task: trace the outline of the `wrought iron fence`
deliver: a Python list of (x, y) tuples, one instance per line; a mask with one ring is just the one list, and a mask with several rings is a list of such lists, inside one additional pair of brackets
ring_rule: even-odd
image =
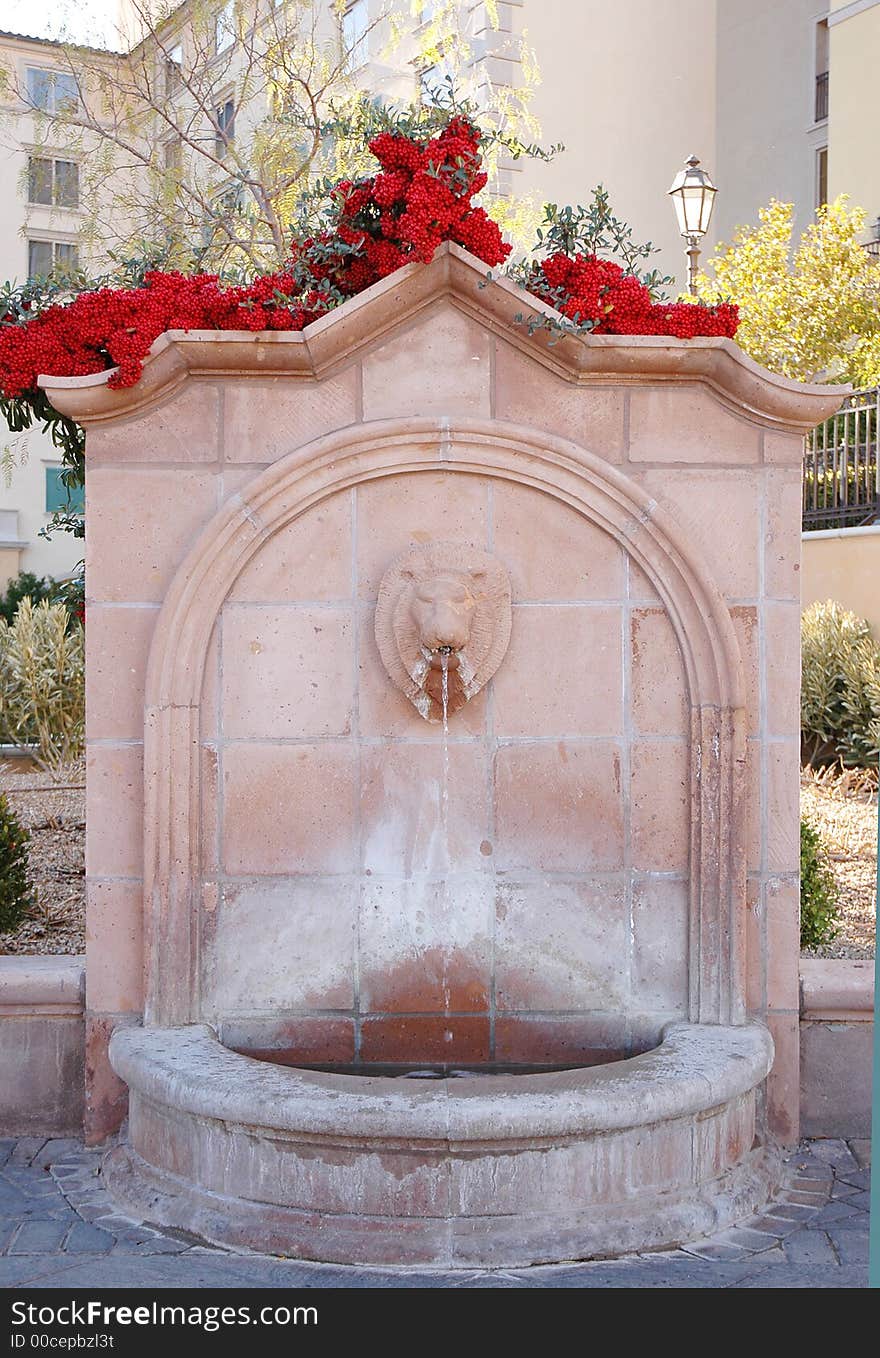
[(803, 529), (808, 530), (854, 527), (880, 522), (880, 462), (878, 458), (878, 430), (880, 426), (880, 388), (850, 394), (836, 414), (813, 430), (805, 439), (803, 487)]

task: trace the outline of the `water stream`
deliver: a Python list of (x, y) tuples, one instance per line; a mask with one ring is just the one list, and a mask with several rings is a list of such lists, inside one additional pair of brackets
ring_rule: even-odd
[[(441, 824), (447, 881), (443, 890), (444, 906), (448, 909), (450, 905), (449, 896), (448, 874), (451, 868), (451, 860), (449, 838), (449, 728), (448, 724), (449, 692), (449, 654), (444, 649), (441, 653), (441, 667), (442, 673), (441, 686), (442, 722), (443, 733), (442, 738), (443, 764), (441, 794)], [(443, 982), (444, 1012), (448, 1013), (450, 1008), (450, 994), (447, 970), (447, 960), (444, 953), (443, 970)]]

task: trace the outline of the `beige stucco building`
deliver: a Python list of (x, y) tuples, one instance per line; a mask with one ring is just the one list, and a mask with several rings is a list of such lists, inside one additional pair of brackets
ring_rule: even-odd
[[(584, 202), (594, 184), (604, 184), (618, 213), (633, 225), (636, 237), (656, 242), (659, 268), (684, 280), (684, 255), (666, 190), (687, 154), (698, 154), (719, 185), (715, 218), (706, 248), (727, 237), (773, 196), (795, 203), (799, 229), (823, 197), (846, 191), (872, 215), (880, 211), (880, 169), (865, 142), (874, 123), (869, 105), (878, 98), (871, 74), (880, 60), (880, 0), (826, 5), (817, 0), (670, 0), (500, 0), (496, 29), (482, 0), (462, 0), (478, 74), (494, 84), (516, 86), (523, 81), (522, 43), (534, 51), (541, 76), (531, 104), (545, 143), (563, 142), (567, 149), (549, 164), (525, 160), (511, 163), (502, 192), (543, 202)], [(78, 238), (81, 221), (75, 153), (35, 147), (34, 128), (26, 107), (6, 96), (0, 140), (0, 161), (7, 190), (0, 202), (0, 276), (22, 280), (30, 270), (69, 259), (78, 247), (87, 263), (98, 261)], [(0, 549), (6, 570), (25, 569), (60, 575), (73, 568), (81, 545), (63, 535), (48, 543), (37, 537), (57, 499), (57, 450), (36, 430), (25, 441), (3, 438), (14, 449), (8, 484), (0, 481)], [(436, 8), (427, 2), (415, 16), (408, 0), (392, 0), (410, 26), (391, 57), (383, 26), (372, 27), (382, 0), (351, 0), (342, 19), (331, 0), (315, 0), (324, 37), (356, 44), (352, 67), (358, 84), (399, 100), (411, 100), (443, 75), (442, 61), (428, 71), (415, 58), (417, 28)], [(17, 69), (19, 84), (50, 100), (63, 92), (61, 50), (48, 40), (0, 34), (0, 61)], [(135, 45), (139, 37), (128, 0), (117, 0), (122, 41)], [(247, 110), (239, 110), (239, 128), (247, 128)]]

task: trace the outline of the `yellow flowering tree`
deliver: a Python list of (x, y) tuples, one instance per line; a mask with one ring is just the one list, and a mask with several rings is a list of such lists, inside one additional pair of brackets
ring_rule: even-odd
[(727, 298), (740, 306), (741, 321), (736, 340), (753, 359), (772, 370), (799, 381), (852, 382), (858, 389), (880, 384), (880, 266), (860, 244), (867, 222), (863, 209), (850, 207), (845, 194), (819, 209), (796, 245), (793, 240), (793, 205), (774, 200), (759, 212), (759, 225), (738, 228), (730, 245), (720, 245), (708, 264), (711, 274), (701, 273), (697, 284), (700, 298), (711, 303)]

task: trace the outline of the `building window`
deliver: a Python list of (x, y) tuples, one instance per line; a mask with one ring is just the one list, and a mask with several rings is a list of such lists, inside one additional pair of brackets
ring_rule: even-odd
[(217, 15), (215, 21), (215, 53), (219, 55), (231, 48), (235, 41), (235, 13), (234, 0), (227, 0)]
[(828, 147), (817, 150), (816, 161), (816, 207), (821, 207), (827, 203), (828, 183)]
[(67, 275), (75, 272), (78, 267), (78, 251), (76, 245), (66, 242), (41, 239), (29, 239), (28, 244), (28, 277), (33, 278), (45, 278), (54, 275)]
[(368, 0), (354, 0), (348, 6), (343, 15), (343, 40), (346, 56), (346, 70), (351, 73), (365, 65), (369, 57), (368, 44), (369, 11)]
[(77, 208), (79, 203), (78, 164), (72, 161), (40, 157), (28, 157), (28, 201), (32, 204), (69, 208)]
[(215, 153), (220, 159), (226, 155), (235, 137), (235, 110), (234, 99), (230, 97), (223, 102), (215, 111), (216, 126), (215, 145)]
[(60, 464), (45, 466), (45, 508), (47, 513), (63, 512), (67, 511), (82, 514), (84, 510), (84, 488), (80, 486), (69, 489), (62, 480), (63, 468)]
[(453, 87), (453, 75), (451, 65), (447, 59), (441, 57), (439, 61), (421, 70), (419, 74), (421, 104), (439, 106), (447, 106), (451, 103)]
[(74, 110), (79, 102), (77, 83), (73, 75), (56, 70), (28, 67), (26, 74), (26, 90), (27, 102), (32, 108), (52, 113)]
[(163, 143), (163, 169), (170, 174), (179, 175), (182, 167), (182, 144), (180, 138), (173, 138)]
[(814, 121), (819, 122), (827, 120), (829, 105), (829, 33), (827, 21), (823, 20), (816, 24), (815, 57), (815, 96)]
[(170, 98), (179, 88), (182, 81), (182, 70), (183, 52), (182, 45), (179, 43), (169, 50), (164, 60), (164, 74), (165, 96)]

